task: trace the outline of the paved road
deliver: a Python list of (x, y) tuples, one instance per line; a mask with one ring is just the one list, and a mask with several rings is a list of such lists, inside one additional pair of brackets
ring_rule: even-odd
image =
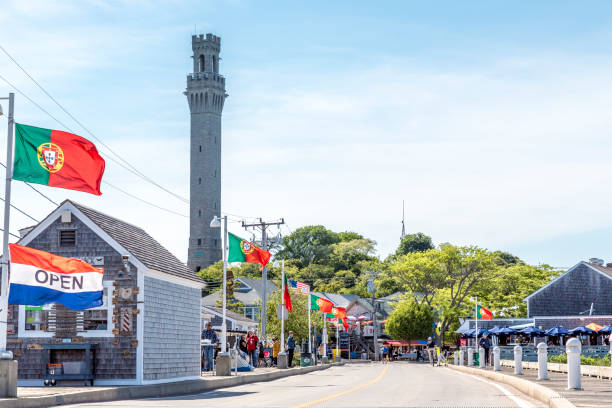
[(304, 375), (290, 377), (270, 382), (257, 383), (217, 390), (196, 395), (153, 399), (108, 402), (103, 403), (76, 405), (72, 407), (231, 407), (292, 407), (296, 408), (317, 407), (351, 408), (362, 407), (442, 407), (541, 408), (543, 405), (532, 400), (506, 385), (502, 386), (471, 376), (444, 368), (420, 364), (397, 362), (389, 364), (354, 364), (337, 367)]

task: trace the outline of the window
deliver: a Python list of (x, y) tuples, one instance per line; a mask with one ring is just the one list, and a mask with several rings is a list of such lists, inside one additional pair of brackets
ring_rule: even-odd
[(205, 57), (204, 55), (200, 55), (199, 58), (199, 70), (200, 72), (204, 72), (205, 70)]
[(197, 246), (201, 246), (202, 244), (202, 239), (197, 239)]
[[(109, 294), (113, 290), (112, 281), (104, 281), (103, 298), (103, 304), (98, 307), (84, 310), (77, 313), (77, 325), (78, 335), (82, 335), (85, 337), (113, 337), (112, 330), (113, 326), (110, 321), (112, 314), (112, 302), (109, 301)], [(54, 333), (48, 330), (49, 321), (53, 319), (54, 312), (51, 304), (40, 306), (29, 306), (19, 305), (19, 313), (18, 327), (20, 337), (52, 337)]]
[(201, 209), (199, 209), (198, 212), (198, 216), (201, 217), (202, 213)]
[(202, 179), (200, 178), (202, 177), (198, 178), (198, 184), (201, 184)]
[(217, 239), (214, 239), (213, 243), (214, 241), (214, 247), (217, 247)]
[(62, 247), (75, 247), (76, 245), (76, 230), (62, 230), (60, 231), (59, 240), (59, 246)]
[(200, 144), (199, 148), (199, 152), (202, 152), (202, 147)]

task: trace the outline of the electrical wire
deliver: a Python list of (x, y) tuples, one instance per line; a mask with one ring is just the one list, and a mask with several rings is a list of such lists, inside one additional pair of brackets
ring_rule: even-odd
[(92, 132), (84, 125), (50, 94), (45, 88), (22, 67), (1, 44), (0, 48), (17, 67), (46, 95), (66, 114), (83, 129), (93, 138), (126, 165), (124, 165), (108, 156), (112, 160), (134, 174), (185, 203), (189, 203), (189, 200), (179, 195), (164, 187), (135, 168), (130, 162), (126, 160), (117, 153)]
[[(39, 194), (52, 203), (57, 206), (60, 205), (54, 201), (50, 198), (41, 192), (29, 183), (24, 181), (19, 180), (17, 180), (22, 182)], [(0, 165), (6, 169), (6, 165), (2, 162), (0, 162)]]
[[(10, 232), (9, 231), (9, 235), (10, 235), (18, 239), (22, 238), (21, 237), (17, 235)], [(4, 229), (0, 228), (0, 232), (4, 232)]]
[[(13, 84), (0, 74), (0, 78), (17, 92), (29, 101), (40, 110), (58, 123), (69, 131), (73, 132), (70, 128), (46, 110)], [(130, 197), (162, 210), (170, 213), (184, 217), (188, 217), (186, 215), (178, 213), (174, 211), (157, 205), (146, 200), (136, 196), (105, 181), (102, 182), (106, 184), (129, 196)], [(115, 160), (111, 157), (108, 158), (113, 161), (120, 165), (120, 166), (125, 167), (120, 163)]]

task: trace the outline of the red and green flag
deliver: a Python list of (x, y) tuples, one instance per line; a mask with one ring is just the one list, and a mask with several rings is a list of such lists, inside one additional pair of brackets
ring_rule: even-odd
[(288, 311), (292, 312), (292, 306), (291, 299), (288, 286), (287, 277), (285, 274), (283, 283), (284, 285), (284, 293), (283, 291), (284, 302), (285, 306)]
[(330, 312), (326, 314), (326, 317), (331, 318), (339, 319), (343, 319), (346, 320), (346, 309), (342, 307), (337, 307), (333, 306), (331, 312)]
[(20, 124), (15, 124), (15, 153), (13, 175), (13, 179), (56, 187), (80, 191), (97, 195), (101, 195), (100, 186), (105, 167), (105, 161), (99, 154), (94, 144), (82, 137), (71, 133)]
[(312, 294), (310, 294), (310, 305), (311, 310), (319, 311), (323, 313), (331, 313), (333, 308), (333, 303), (330, 301), (319, 297)]
[(251, 243), (233, 234), (228, 232), (228, 239), (229, 247), (228, 262), (236, 262), (259, 263), (262, 269), (266, 266), (271, 256), (270, 252), (257, 247)]
[(477, 305), (476, 310), (476, 314), (477, 318), (485, 320), (493, 320), (493, 316), (492, 312), (485, 308), (479, 305)]

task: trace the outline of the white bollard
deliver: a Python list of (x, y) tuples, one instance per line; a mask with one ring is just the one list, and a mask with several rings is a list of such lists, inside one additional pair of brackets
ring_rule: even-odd
[(454, 365), (456, 366), (458, 365), (459, 357), (459, 352), (455, 351), (454, 354)]
[(485, 349), (482, 347), (480, 347), (479, 350), (479, 367), (481, 368), (485, 368)]
[(496, 346), (493, 350), (494, 358), (494, 371), (501, 371), (500, 354), (501, 351), (499, 347)]
[(522, 363), (522, 346), (518, 345), (514, 347), (514, 374), (518, 375), (522, 375), (523, 374)]
[(574, 389), (578, 390), (582, 389), (581, 384), (581, 363), (580, 359), (581, 353), (581, 344), (579, 340), (575, 338), (571, 338), (566, 344), (567, 361), (568, 377), (568, 389)]
[(465, 364), (465, 350), (460, 350), (459, 353), (459, 364), (460, 366), (464, 366)]
[(548, 374), (547, 365), (547, 346), (543, 341), (537, 345), (538, 363), (538, 380), (549, 380)]
[(470, 348), (469, 347), (467, 351), (468, 353), (468, 357), (467, 355), (468, 362), (468, 366), (474, 366), (474, 349)]

